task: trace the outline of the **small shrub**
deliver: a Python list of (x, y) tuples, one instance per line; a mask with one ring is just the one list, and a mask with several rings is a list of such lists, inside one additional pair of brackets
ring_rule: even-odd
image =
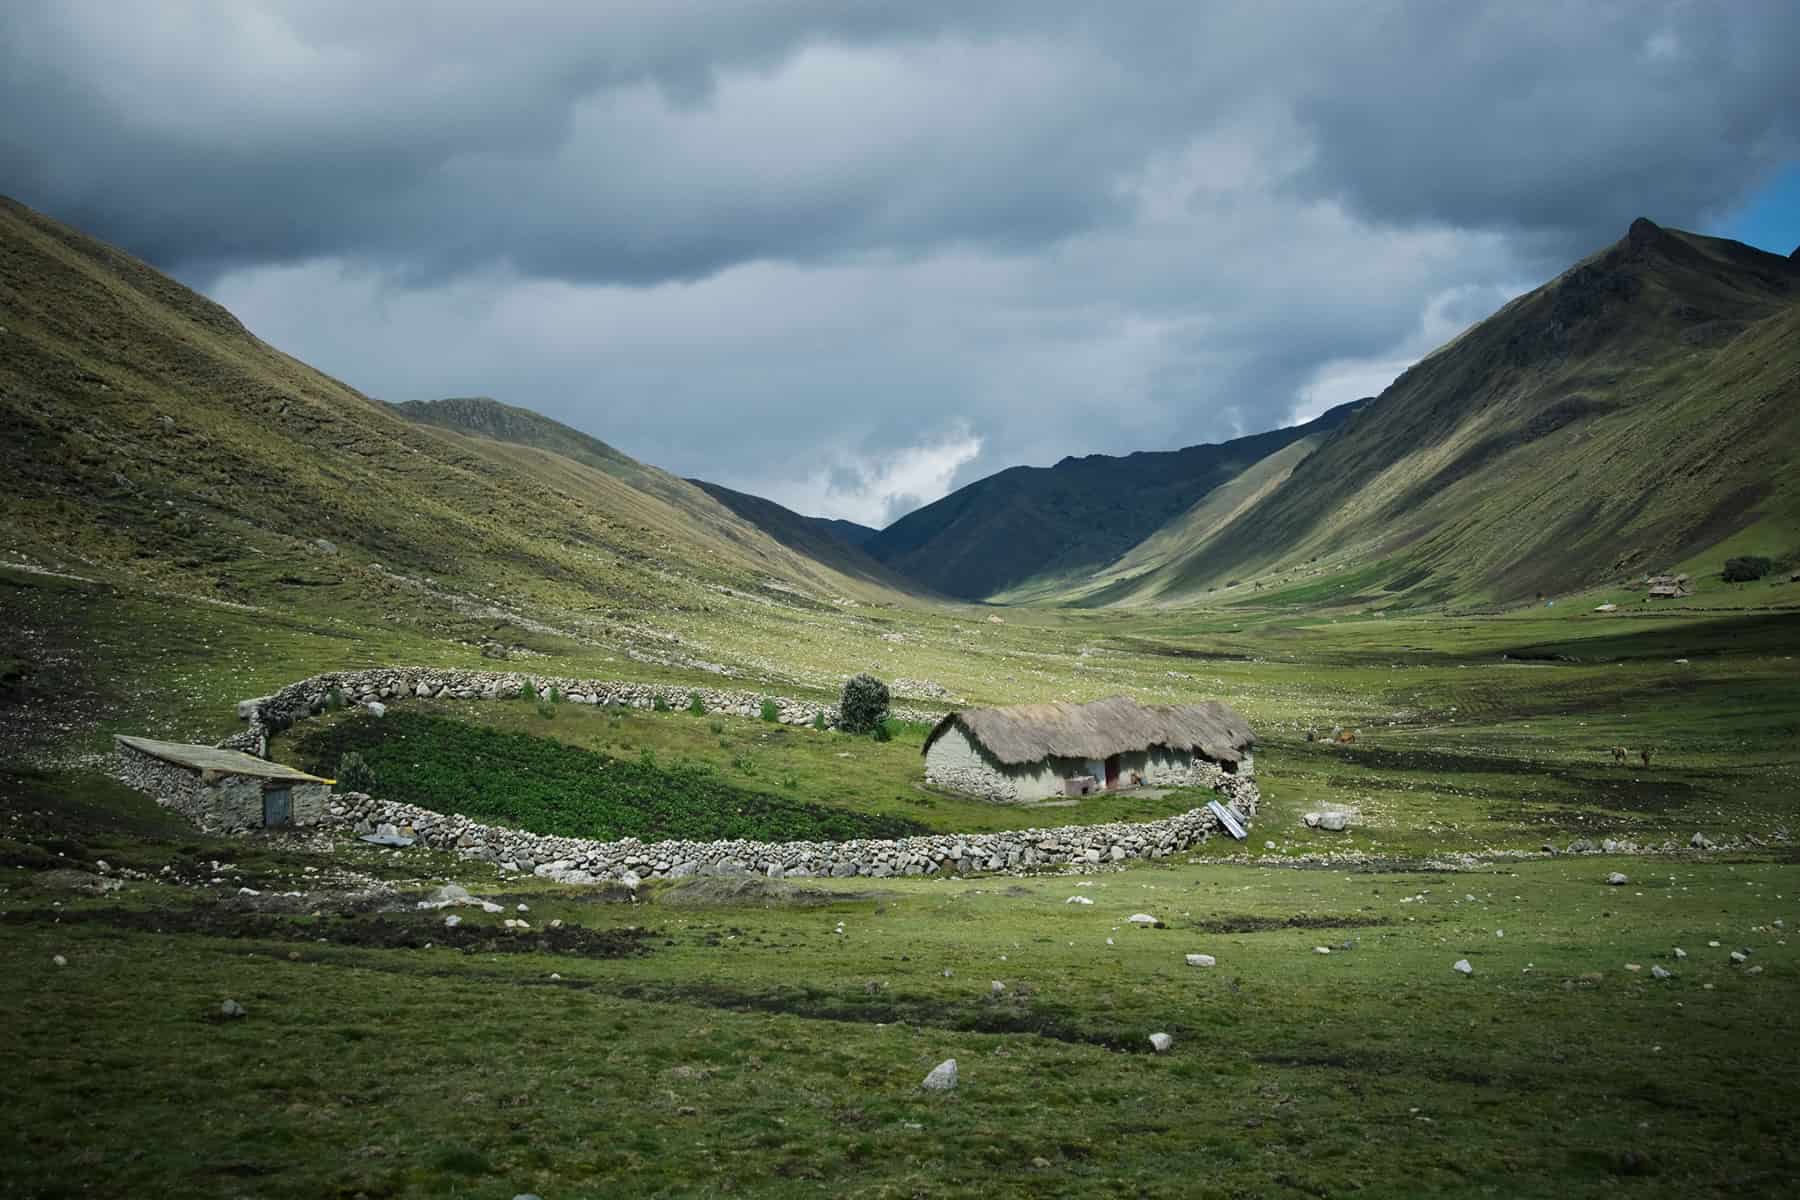
[(690, 714), (696, 716), (704, 716), (707, 710), (703, 698), (696, 692), (691, 694), (687, 709)]
[(1741, 556), (1728, 559), (1724, 565), (1722, 576), (1726, 582), (1747, 582), (1762, 578), (1773, 569), (1773, 559), (1761, 556)]
[(336, 784), (339, 791), (369, 793), (373, 791), (375, 780), (374, 772), (360, 752), (347, 750), (340, 757), (336, 772)]
[(816, 714), (812, 722), (813, 728), (820, 731), (827, 731), (830, 727), (824, 712), (822, 710)]
[(533, 682), (529, 678), (523, 682), (520, 695), (524, 699), (529, 701), (537, 699), (537, 690)]
[(639, 759), (642, 766), (649, 769), (655, 769), (657, 766), (657, 757), (653, 748), (649, 747), (644, 747), (640, 752)]
[(749, 755), (740, 753), (732, 759), (732, 767), (744, 774), (753, 776), (756, 772), (756, 767), (754, 761)]
[(549, 690), (547, 696), (548, 702), (553, 705), (560, 704), (563, 698), (558, 688), (553, 685)]
[(718, 720), (714, 720), (709, 723), (709, 731), (715, 735), (722, 735), (724, 732), (724, 723)]
[(762, 701), (760, 712), (761, 719), (766, 722), (777, 722), (780, 717), (779, 707), (773, 699), (765, 697)]
[(890, 703), (890, 692), (885, 683), (866, 673), (855, 675), (844, 683), (840, 699), (840, 727), (851, 733), (872, 733), (887, 716)]
[(876, 723), (870, 731), (873, 740), (880, 742), (887, 742), (892, 740), (893, 734), (888, 721), (884, 719)]
[(548, 700), (541, 700), (537, 702), (536, 710), (539, 716), (546, 719), (554, 719), (556, 712), (556, 708), (555, 704)]
[(780, 781), (780, 786), (785, 789), (792, 790), (799, 788), (799, 779), (793, 774), (783, 775)]
[(652, 707), (654, 712), (663, 713), (667, 713), (672, 711), (671, 707), (668, 703), (666, 699), (661, 693), (657, 693), (654, 697)]

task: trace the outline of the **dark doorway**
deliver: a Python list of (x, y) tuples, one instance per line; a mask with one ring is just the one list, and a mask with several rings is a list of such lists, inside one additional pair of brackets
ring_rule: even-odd
[(1104, 765), (1105, 778), (1104, 783), (1105, 788), (1109, 790), (1117, 789), (1119, 783), (1121, 764), (1121, 758), (1118, 754), (1106, 758)]
[(291, 793), (288, 787), (267, 788), (263, 794), (264, 826), (283, 826), (290, 823), (291, 815)]

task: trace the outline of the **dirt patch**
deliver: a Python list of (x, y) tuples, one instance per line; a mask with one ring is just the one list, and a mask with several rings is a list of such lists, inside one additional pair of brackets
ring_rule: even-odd
[(606, 959), (648, 954), (651, 932), (642, 929), (594, 930), (573, 926), (515, 931), (469, 922), (448, 928), (440, 916), (405, 920), (379, 916), (364, 921), (346, 917), (302, 923), (267, 914), (210, 907), (184, 910), (148, 910), (102, 908), (68, 911), (31, 909), (0, 914), (0, 925), (95, 923), (126, 931), (319, 944), (379, 949), (420, 949), (428, 944), (482, 954), (537, 953)]
[(873, 891), (844, 892), (799, 887), (782, 881), (753, 876), (737, 877), (695, 876), (659, 887), (649, 893), (649, 898), (656, 904), (673, 907), (737, 906), (746, 907), (816, 907), (847, 902), (877, 899), (890, 894)]
[[(906, 1024), (957, 1032), (989, 1034), (1026, 1034), (1074, 1044), (1094, 1045), (1125, 1053), (1151, 1053), (1153, 1049), (1139, 1026), (1097, 1026), (1082, 1023), (1071, 1010), (1049, 1007), (1027, 997), (1011, 995), (997, 1002), (987, 999), (947, 1002), (936, 998), (879, 992), (846, 996), (808, 988), (763, 992), (740, 991), (719, 985), (684, 985), (628, 984), (611, 993), (627, 999), (664, 1003), (683, 1003), (736, 1012), (776, 1013), (810, 1019), (874, 1025)], [(1177, 1023), (1165, 1026), (1178, 1039), (1193, 1031)]]
[(1279, 930), (1302, 929), (1368, 928), (1393, 925), (1393, 921), (1386, 918), (1356, 915), (1302, 915), (1284, 917), (1268, 917), (1241, 915), (1216, 917), (1193, 922), (1192, 927), (1208, 933), (1253, 933)]

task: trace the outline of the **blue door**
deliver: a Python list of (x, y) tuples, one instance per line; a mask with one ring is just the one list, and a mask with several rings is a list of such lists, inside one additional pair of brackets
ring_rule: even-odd
[(291, 795), (289, 787), (271, 787), (263, 792), (264, 826), (282, 826), (290, 823), (291, 809)]

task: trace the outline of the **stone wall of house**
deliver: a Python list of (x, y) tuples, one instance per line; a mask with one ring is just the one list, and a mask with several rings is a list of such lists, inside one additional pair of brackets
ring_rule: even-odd
[(1161, 820), (963, 835), (949, 834), (839, 842), (679, 841), (644, 843), (636, 839), (608, 841), (538, 835), (354, 793), (333, 797), (330, 818), (366, 835), (389, 825), (431, 847), (573, 884), (612, 879), (676, 878), (696, 874), (757, 874), (772, 877), (882, 877), (972, 873), (1063, 866), (1082, 867), (1142, 858), (1161, 858), (1203, 842), (1218, 828), (1217, 818), (1204, 807)]
[[(527, 682), (542, 696), (554, 687), (566, 703), (653, 708), (659, 699), (671, 709), (686, 710), (696, 694), (709, 713), (759, 717), (764, 699), (774, 701), (781, 724), (808, 725), (822, 715), (828, 725), (836, 726), (839, 715), (835, 705), (819, 701), (786, 698), (758, 692), (680, 685), (582, 679), (525, 673), (401, 667), (325, 673), (292, 683), (270, 695), (239, 701), (238, 717), (247, 722), (245, 729), (218, 744), (266, 757), (268, 734), (321, 711), (334, 689), (350, 704), (389, 703), (415, 698), (514, 699), (522, 694)], [(935, 723), (942, 713), (898, 705), (890, 709), (894, 718)]]
[[(934, 741), (926, 755), (925, 775), (930, 783), (1004, 802), (1019, 802), (1062, 795), (1064, 778), (1085, 772), (1104, 783), (1104, 763), (1052, 758), (1045, 763), (1002, 765), (956, 725)], [(1126, 778), (1134, 771), (1142, 775), (1146, 784), (1162, 787), (1198, 787), (1220, 792), (1252, 813), (1260, 798), (1254, 782), (1254, 756), (1246, 754), (1234, 773), (1193, 753), (1158, 747), (1149, 752), (1121, 754), (1121, 775)]]
[[(263, 792), (268, 781), (255, 777), (200, 771), (174, 764), (121, 743), (116, 743), (116, 774), (124, 783), (146, 794), (209, 832), (238, 832), (264, 825)], [(289, 784), (291, 824), (316, 825), (330, 818), (330, 788), (326, 784), (295, 781)]]

